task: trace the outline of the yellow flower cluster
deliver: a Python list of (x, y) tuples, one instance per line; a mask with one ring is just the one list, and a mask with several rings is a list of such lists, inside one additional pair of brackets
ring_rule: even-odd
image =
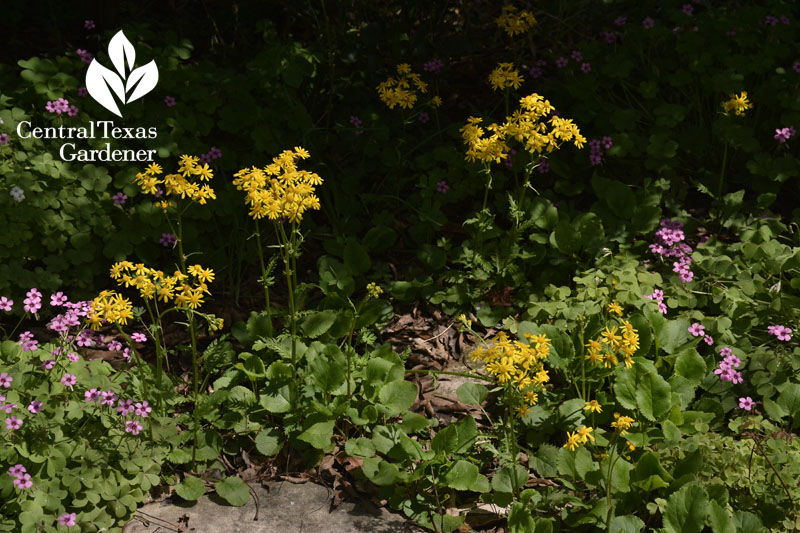
[(628, 429), (633, 425), (634, 419), (630, 417), (626, 416), (621, 416), (619, 412), (615, 412), (614, 415), (615, 421), (611, 423), (611, 426), (620, 431), (622, 435), (626, 434)]
[(723, 102), (722, 104), (726, 113), (734, 109), (736, 115), (743, 116), (747, 109), (753, 108), (753, 104), (748, 101), (747, 91), (742, 91), (740, 95), (732, 94), (730, 96), (730, 100)]
[(596, 438), (591, 434), (594, 428), (590, 427), (582, 426), (576, 432), (567, 432), (567, 442), (562, 446), (570, 451), (573, 451), (583, 444), (586, 444), (590, 440), (594, 442)]
[(548, 153), (560, 148), (562, 143), (571, 141), (578, 148), (582, 148), (586, 140), (572, 120), (553, 116), (546, 123), (541, 120), (554, 110), (553, 106), (540, 95), (535, 93), (520, 99), (520, 107), (501, 125), (494, 123), (484, 129), (481, 125), (482, 118), (470, 117), (467, 124), (460, 129), (462, 138), (467, 146), (466, 159), (470, 161), (480, 161), (486, 163), (498, 163), (507, 156), (503, 153), (511, 151), (508, 142), (511, 138), (523, 144), (526, 150), (533, 154)]
[(501, 14), (497, 19), (498, 26), (506, 32), (511, 37), (517, 34), (522, 34), (527, 32), (538, 23), (531, 12), (525, 10), (519, 11), (514, 5), (507, 5), (502, 8)]
[[(213, 171), (206, 163), (202, 165), (198, 164), (198, 158), (194, 156), (182, 155), (180, 159), (180, 165), (177, 173), (164, 175), (163, 179), (159, 177), (163, 172), (162, 167), (154, 162), (148, 166), (144, 172), (136, 173), (135, 182), (147, 194), (156, 194), (158, 185), (163, 185), (168, 196), (178, 196), (189, 199), (203, 205), (210, 199), (216, 199), (214, 190), (206, 183), (201, 184), (200, 182), (206, 182), (213, 178)], [(156, 204), (165, 210), (174, 204), (170, 200), (163, 199)]]
[(377, 299), (384, 293), (383, 289), (377, 284), (371, 281), (366, 287), (367, 292), (369, 297)]
[(183, 308), (196, 309), (203, 304), (204, 293), (210, 295), (207, 284), (214, 280), (215, 274), (211, 269), (205, 269), (200, 264), (187, 267), (188, 275), (176, 270), (172, 276), (166, 276), (162, 271), (150, 268), (141, 263), (134, 264), (129, 261), (123, 261), (113, 264), (110, 270), (110, 276), (120, 285), (138, 289), (142, 298), (146, 300), (156, 299), (164, 303), (173, 302), (178, 307)]
[(517, 90), (525, 80), (520, 74), (519, 71), (515, 69), (513, 63), (499, 63), (497, 67), (492, 71), (488, 78), (493, 90), (504, 90), (505, 88), (512, 87)]
[(522, 395), (524, 405), (517, 410), (520, 417), (526, 414), (529, 406), (535, 405), (538, 401), (537, 389), (541, 389), (550, 378), (542, 363), (550, 352), (551, 342), (544, 334), (533, 335), (528, 332), (525, 336), (530, 344), (517, 340), (511, 340), (505, 332), (500, 332), (488, 348), (479, 347), (472, 354), (472, 359), (481, 361), (485, 363), (487, 372), (500, 384), (513, 384)]
[(377, 90), (380, 98), (391, 110), (398, 105), (403, 108), (412, 108), (418, 99), (417, 91), (423, 94), (427, 92), (427, 84), (422, 81), (419, 74), (413, 73), (409, 64), (404, 63), (396, 66), (398, 78), (390, 77), (378, 85)]
[(130, 301), (124, 298), (120, 294), (113, 291), (104, 290), (91, 302), (91, 306), (87, 316), (87, 321), (92, 330), (98, 330), (104, 320), (113, 323), (118, 323), (126, 326), (128, 318), (132, 318), (132, 305)]
[(639, 339), (638, 332), (629, 321), (623, 320), (621, 326), (606, 327), (598, 339), (592, 339), (585, 345), (588, 350), (584, 358), (594, 365), (602, 364), (607, 368), (617, 365), (619, 361), (618, 357), (622, 357), (627, 368), (631, 368), (633, 364), (633, 356), (639, 347)]
[(318, 174), (297, 168), (296, 160), (310, 158), (310, 153), (301, 147), (295, 147), (294, 150), (286, 150), (274, 158), (272, 163), (263, 169), (255, 167), (242, 169), (234, 175), (236, 179), (233, 182), (237, 189), (246, 191), (246, 202), (250, 209), (250, 215), (255, 219), (266, 217), (273, 221), (285, 217), (292, 223), (301, 221), (304, 213), (309, 209), (320, 210), (320, 200), (315, 194), (315, 186), (323, 184), (323, 180)]

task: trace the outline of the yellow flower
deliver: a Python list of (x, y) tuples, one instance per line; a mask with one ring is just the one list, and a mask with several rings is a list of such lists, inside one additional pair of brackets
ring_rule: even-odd
[(603, 344), (612, 345), (620, 341), (621, 339), (617, 334), (617, 327), (610, 328), (606, 326), (604, 331), (601, 333), (602, 339), (601, 341)]
[(608, 308), (608, 312), (610, 313), (614, 313), (621, 317), (623, 313), (623, 311), (621, 305), (617, 302), (615, 301), (609, 305)]
[(437, 95), (432, 98), (431, 102), (433, 107), (436, 108), (440, 107), (443, 103), (441, 98)]
[(493, 90), (503, 90), (512, 86), (514, 89), (518, 89), (524, 81), (524, 79), (516, 68), (515, 70), (513, 63), (499, 63), (497, 67), (491, 72), (488, 78)]
[(525, 10), (519, 11), (514, 5), (507, 5), (502, 8), (502, 13), (496, 20), (499, 27), (505, 31), (509, 37), (513, 37), (514, 35), (528, 32), (533, 27), (537, 24), (537, 21), (531, 12)]
[(582, 427), (578, 429), (577, 433), (578, 437), (581, 441), (582, 444), (586, 444), (590, 440), (594, 442), (595, 440), (594, 436), (590, 434), (594, 429), (591, 427), (582, 426)]
[(366, 289), (369, 296), (376, 299), (380, 297), (380, 296), (384, 291), (380, 286), (373, 282), (372, 282), (367, 285)]
[(516, 415), (519, 419), (525, 416), (530, 413), (530, 407), (526, 405), (522, 405), (516, 408)]
[(602, 413), (602, 408), (600, 404), (595, 400), (592, 400), (585, 403), (585, 405), (584, 410), (588, 410), (592, 412)]
[(619, 412), (615, 412), (614, 415), (615, 421), (611, 423), (611, 426), (619, 430), (622, 435), (626, 434), (627, 430), (631, 427), (634, 422), (633, 418), (626, 416), (621, 416)]
[(742, 117), (747, 109), (753, 108), (753, 104), (748, 101), (747, 91), (742, 91), (740, 95), (732, 94), (730, 96), (730, 100), (722, 103), (723, 106), (726, 113), (734, 109), (735, 114)]
[(579, 447), (582, 443), (581, 437), (579, 436), (577, 432), (567, 432), (567, 441), (563, 447), (568, 449), (569, 451), (573, 451)]
[(398, 105), (403, 108), (412, 108), (418, 99), (417, 91), (423, 93), (427, 93), (427, 84), (423, 82), (418, 74), (412, 72), (410, 65), (404, 63), (397, 66), (396, 70), (398, 75), (397, 80), (393, 77), (388, 78), (377, 86), (377, 90), (380, 98), (391, 110)]
[(314, 187), (323, 183), (322, 178), (315, 173), (298, 169), (295, 161), (310, 157), (309, 153), (301, 147), (295, 147), (294, 150), (286, 150), (274, 158), (272, 163), (263, 169), (254, 167), (243, 169), (236, 173), (233, 183), (237, 189), (247, 192), (245, 202), (250, 208), (250, 214), (255, 220), (266, 217), (272, 220), (278, 220), (284, 217), (293, 223), (301, 221), (305, 212), (309, 210), (319, 210), (321, 206), (318, 198), (315, 194)]
[(146, 168), (146, 172), (148, 173), (157, 175), (162, 173), (163, 171), (162, 167), (158, 164), (156, 163), (152, 163)]

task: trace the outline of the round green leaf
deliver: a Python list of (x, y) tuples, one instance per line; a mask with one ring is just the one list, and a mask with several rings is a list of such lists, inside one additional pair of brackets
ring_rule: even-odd
[(229, 477), (224, 480), (216, 484), (215, 488), (218, 495), (234, 506), (243, 506), (249, 501), (250, 497), (249, 487), (239, 477)]

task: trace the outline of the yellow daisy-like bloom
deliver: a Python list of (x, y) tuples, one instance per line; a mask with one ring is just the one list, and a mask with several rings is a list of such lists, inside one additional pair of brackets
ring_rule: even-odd
[[(112, 277), (120, 285), (137, 289), (144, 300), (157, 300), (164, 303), (174, 302), (178, 307), (189, 307), (194, 309), (203, 303), (203, 293), (210, 294), (207, 283), (213, 282), (215, 275), (213, 270), (204, 268), (200, 265), (193, 265), (188, 268), (189, 276), (178, 271), (171, 276), (165, 276), (162, 271), (148, 267), (141, 263), (134, 264), (129, 261), (124, 261), (113, 264), (110, 272)], [(118, 316), (124, 320), (130, 317), (129, 313), (122, 313)], [(193, 285), (184, 282), (193, 277)], [(107, 300), (105, 310), (109, 309)], [(176, 288), (180, 288), (180, 292), (176, 293)]]
[(579, 436), (577, 432), (567, 432), (567, 441), (563, 447), (568, 449), (569, 451), (573, 451), (579, 447), (582, 443), (581, 437)]
[(611, 423), (611, 426), (619, 430), (622, 435), (626, 434), (627, 430), (633, 425), (634, 419), (630, 417), (621, 415), (617, 411), (614, 414), (615, 421)]
[(595, 400), (592, 400), (585, 403), (585, 405), (584, 410), (588, 410), (592, 412), (601, 413), (602, 413), (602, 408), (600, 404)]
[(367, 285), (366, 289), (369, 296), (376, 299), (380, 297), (384, 292), (382, 288), (377, 284), (372, 282)]
[[(145, 172), (137, 173), (134, 181), (144, 193), (155, 194), (159, 185), (163, 185), (167, 196), (179, 196), (183, 199), (187, 198), (202, 205), (207, 203), (208, 199), (217, 199), (213, 190), (208, 184), (201, 185), (190, 180), (196, 177), (202, 181), (208, 181), (213, 178), (213, 171), (205, 164), (201, 166), (197, 165), (198, 157), (185, 155), (180, 156), (178, 173), (165, 175), (162, 180), (159, 176), (164, 172), (160, 165), (153, 163), (146, 168)], [(155, 204), (160, 207), (166, 212), (171, 207), (175, 205), (173, 201), (164, 198)]]
[(436, 108), (440, 107), (443, 103), (441, 98), (437, 95), (432, 98), (431, 103), (434, 108)]
[(295, 147), (294, 150), (286, 150), (274, 158), (272, 163), (263, 169), (255, 167), (243, 169), (236, 173), (233, 183), (237, 189), (245, 191), (246, 195), (245, 203), (250, 207), (250, 216), (257, 220), (266, 217), (271, 220), (286, 218), (293, 223), (300, 222), (307, 210), (319, 210), (321, 207), (319, 199), (315, 194), (314, 187), (323, 183), (322, 178), (315, 173), (297, 168), (296, 161), (310, 157), (309, 153), (301, 147)]
[(514, 5), (507, 5), (502, 8), (502, 12), (496, 21), (499, 27), (505, 31), (509, 37), (513, 37), (514, 35), (526, 33), (537, 24), (537, 21), (531, 12), (525, 10), (519, 11)]
[(520, 75), (519, 71), (515, 68), (513, 63), (499, 63), (497, 67), (492, 71), (488, 78), (489, 82), (494, 90), (503, 90), (510, 87), (518, 89), (524, 81), (524, 78)]
[(591, 434), (594, 428), (590, 427), (583, 426), (578, 429), (577, 433), (578, 437), (581, 441), (582, 444), (586, 444), (590, 440), (594, 442), (596, 438)]
[(617, 302), (615, 301), (609, 305), (607, 309), (609, 313), (614, 313), (621, 317), (623, 313), (623, 311), (621, 305)]
[(396, 66), (398, 78), (390, 77), (378, 85), (377, 89), (380, 99), (391, 109), (397, 106), (409, 109), (413, 107), (418, 98), (417, 90), (423, 94), (427, 92), (427, 83), (422, 81), (420, 75), (413, 72), (409, 64), (404, 63)]
[(572, 120), (554, 116), (544, 120), (554, 109), (550, 102), (538, 94), (534, 93), (520, 99), (520, 107), (507, 117), (503, 124), (494, 124), (484, 127), (482, 118), (470, 117), (467, 122), (460, 130), (463, 141), (467, 145), (466, 160), (471, 161), (479, 161), (485, 164), (498, 163), (505, 159), (510, 148), (508, 143), (513, 140), (520, 143), (533, 155), (552, 152), (566, 142), (572, 142), (577, 148), (582, 148), (586, 141)]
[(104, 320), (111, 323), (116, 323), (122, 325), (126, 325), (128, 319), (132, 318), (132, 303), (114, 291), (103, 290), (91, 303), (90, 308), (87, 314), (87, 322), (93, 330), (98, 330)]
[(743, 116), (747, 109), (753, 108), (753, 104), (748, 101), (747, 91), (742, 91), (739, 95), (731, 94), (729, 100), (722, 103), (723, 106), (726, 113), (733, 110), (737, 116)]

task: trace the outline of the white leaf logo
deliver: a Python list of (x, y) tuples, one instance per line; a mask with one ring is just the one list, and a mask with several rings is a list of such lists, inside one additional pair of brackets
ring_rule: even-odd
[(86, 74), (86, 87), (89, 94), (101, 105), (118, 116), (123, 117), (116, 100), (124, 105), (144, 96), (154, 88), (158, 81), (158, 70), (154, 60), (134, 70), (136, 50), (120, 30), (111, 40), (108, 47), (109, 56), (117, 72), (112, 71), (101, 64), (95, 59), (90, 64)]

